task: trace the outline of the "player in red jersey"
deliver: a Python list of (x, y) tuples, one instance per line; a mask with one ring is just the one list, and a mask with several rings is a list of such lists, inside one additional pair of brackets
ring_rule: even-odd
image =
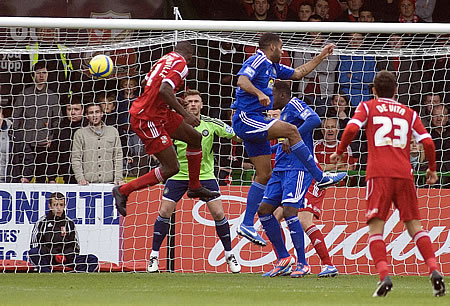
[(128, 196), (131, 192), (160, 183), (174, 175), (180, 170), (177, 157), (171, 138), (183, 141), (187, 143), (186, 155), (188, 160), (189, 180), (189, 188), (187, 195), (192, 198), (212, 198), (220, 194), (202, 187), (199, 180), (200, 165), (202, 159), (201, 134), (193, 128), (200, 124), (200, 120), (189, 112), (178, 102), (174, 93), (179, 89), (188, 73), (187, 64), (191, 61), (193, 54), (193, 47), (188, 41), (178, 42), (173, 51), (159, 59), (146, 76), (146, 84), (143, 94), (134, 101), (130, 110), (130, 123), (132, 128), (144, 143), (147, 154), (156, 156), (160, 163), (159, 167), (144, 175), (126, 184), (113, 188), (113, 193), (119, 213), (126, 217), (126, 204)]
[(410, 149), (409, 142), (412, 135), (419, 142), (423, 144), (428, 165), (426, 176), (428, 184), (434, 184), (437, 180), (435, 154), (435, 147), (430, 135), (426, 131), (420, 119), (415, 111), (393, 99), (397, 90), (397, 84), (395, 76), (387, 71), (381, 71), (375, 76), (373, 92), (376, 98), (372, 100), (360, 103), (353, 117), (349, 122), (345, 129), (336, 152), (331, 157), (331, 161), (335, 163), (340, 161), (344, 152), (361, 127), (365, 126), (368, 143), (368, 162), (366, 174), (367, 187), (366, 198), (367, 202), (366, 215), (369, 228), (369, 249), (380, 277), (380, 281), (373, 296), (384, 296), (392, 289), (392, 283), (388, 274), (386, 247), (383, 237), (384, 224), (387, 219), (392, 203), (399, 210), (401, 218), (430, 270), (434, 296), (445, 296), (445, 286), (443, 278), (439, 271), (431, 241), (427, 232), (422, 229), (416, 192), (410, 162)]

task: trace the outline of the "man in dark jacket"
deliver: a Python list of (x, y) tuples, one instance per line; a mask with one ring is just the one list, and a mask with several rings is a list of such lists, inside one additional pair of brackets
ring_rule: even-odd
[(19, 95), (14, 104), (13, 115), (13, 151), (14, 155), (13, 164), (13, 182), (29, 183), (34, 175), (36, 183), (45, 183), (49, 173), (48, 162), (50, 147), (60, 116), (60, 110), (58, 97), (52, 90), (48, 88), (48, 72), (45, 62), (39, 62), (34, 65), (34, 85), (24, 89), (23, 94)]
[(48, 178), (51, 183), (56, 183), (56, 176), (62, 176), (65, 184), (77, 184), (71, 165), (71, 159), (70, 161), (73, 140), (73, 136), (78, 129), (87, 125), (87, 122), (85, 122), (83, 114), (83, 106), (80, 98), (76, 96), (72, 96), (70, 103), (66, 107), (66, 115), (59, 123), (59, 129), (56, 129), (53, 138), (50, 148), (51, 155), (49, 158), (49, 174)]
[(77, 272), (95, 272), (98, 268), (98, 259), (94, 254), (80, 255), (80, 248), (74, 222), (65, 215), (66, 202), (63, 194), (56, 192), (50, 195), (49, 202), (49, 212), (36, 223), (32, 231), (29, 255), (30, 261), (35, 265), (38, 272), (52, 272), (55, 265), (60, 265), (71, 268)]

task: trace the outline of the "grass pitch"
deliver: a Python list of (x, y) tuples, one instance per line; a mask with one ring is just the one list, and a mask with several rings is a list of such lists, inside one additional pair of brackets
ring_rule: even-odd
[[(327, 305), (450, 305), (449, 297), (436, 298), (432, 296), (432, 289), (429, 278), (416, 276), (392, 277), (394, 287), (386, 298), (371, 298), (378, 280), (378, 276), (359, 276), (341, 275), (335, 278), (319, 279), (314, 275), (299, 279), (284, 277), (266, 278), (256, 274), (197, 274), (165, 273), (157, 274), (135, 273), (105, 273), (83, 274), (67, 273), (63, 274), (56, 273), (52, 274), (0, 274), (1, 304), (42, 305), (62, 305), (85, 304), (98, 305), (127, 304), (167, 305)], [(450, 287), (447, 281), (446, 288)]]

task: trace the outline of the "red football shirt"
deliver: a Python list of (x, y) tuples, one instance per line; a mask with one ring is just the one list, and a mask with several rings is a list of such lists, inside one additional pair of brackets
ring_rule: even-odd
[(158, 109), (167, 108), (167, 104), (159, 94), (160, 87), (163, 82), (166, 82), (172, 86), (175, 92), (182, 85), (184, 80), (188, 73), (187, 63), (183, 57), (174, 51), (172, 51), (161, 58), (154, 64), (146, 76), (146, 85), (144, 91), (133, 103), (130, 109), (130, 113), (137, 118), (147, 120), (159, 114)]
[(417, 143), (426, 138), (432, 138), (425, 129), (420, 119), (415, 111), (404, 105), (394, 100), (385, 98), (379, 98), (360, 103), (353, 117), (347, 125), (355, 124), (360, 128), (365, 125), (368, 144), (368, 162), (366, 176), (369, 179), (375, 177), (412, 178), (412, 170), (410, 162), (410, 140), (413, 135)]

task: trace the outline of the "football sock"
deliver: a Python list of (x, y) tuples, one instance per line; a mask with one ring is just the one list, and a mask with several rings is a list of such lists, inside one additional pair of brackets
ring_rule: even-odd
[(202, 157), (202, 149), (195, 149), (188, 147), (187, 146), (186, 153), (186, 157), (188, 162), (189, 180), (189, 189), (197, 189), (201, 187), (201, 185), (199, 179)]
[(430, 273), (435, 270), (438, 270), (437, 262), (436, 261), (435, 254), (433, 250), (431, 241), (427, 232), (423, 230), (421, 230), (415, 234), (413, 238), (425, 262), (429, 268), (430, 272)]
[(369, 247), (371, 255), (375, 264), (376, 270), (379, 274), (380, 280), (381, 282), (388, 274), (387, 260), (386, 253), (386, 247), (385, 243), (381, 234), (374, 234), (369, 237)]
[(312, 244), (321, 260), (322, 264), (323, 265), (327, 265), (332, 266), (332, 264), (324, 239), (323, 235), (319, 229), (314, 225), (313, 225), (306, 229), (306, 233), (310, 239)]
[(169, 228), (169, 218), (164, 218), (159, 215), (156, 220), (154, 224), (153, 239), (152, 246), (152, 250), (157, 251), (159, 251), (160, 248), (162, 243), (168, 232)]
[(316, 182), (320, 182), (321, 181), (323, 177), (323, 173), (317, 166), (313, 156), (308, 148), (304, 143), (303, 140), (302, 140), (290, 147), (291, 152), (295, 155), (297, 159), (301, 161), (302, 163), (308, 170), (316, 181)]
[(159, 259), (159, 251), (152, 250), (150, 256), (151, 257), (158, 257)]
[(149, 172), (142, 176), (128, 183), (121, 186), (120, 185), (119, 192), (124, 195), (128, 196), (134, 191), (139, 190), (146, 187), (155, 185), (159, 183), (164, 181), (164, 178), (161, 172), (159, 167), (158, 167)]
[(305, 255), (304, 234), (303, 229), (301, 225), (297, 215), (295, 215), (285, 219), (286, 222), (289, 228), (292, 241), (296, 250), (297, 256), (297, 262), (300, 263), (307, 264)]
[(253, 226), (254, 224), (254, 219), (256, 212), (257, 214), (258, 209), (263, 197), (266, 186), (256, 182), (253, 182), (248, 192), (247, 199), (246, 209), (244, 215), (243, 224), (247, 226)]
[(290, 256), (285, 246), (284, 240), (282, 238), (280, 225), (276, 219), (273, 214), (263, 215), (259, 216), (259, 217), (264, 229), (279, 257), (278, 259), (283, 258)]
[(219, 237), (223, 245), (225, 251), (231, 251), (231, 244), (230, 229), (228, 221), (226, 217), (223, 218), (223, 219), (219, 221), (215, 221), (215, 225), (217, 234)]

